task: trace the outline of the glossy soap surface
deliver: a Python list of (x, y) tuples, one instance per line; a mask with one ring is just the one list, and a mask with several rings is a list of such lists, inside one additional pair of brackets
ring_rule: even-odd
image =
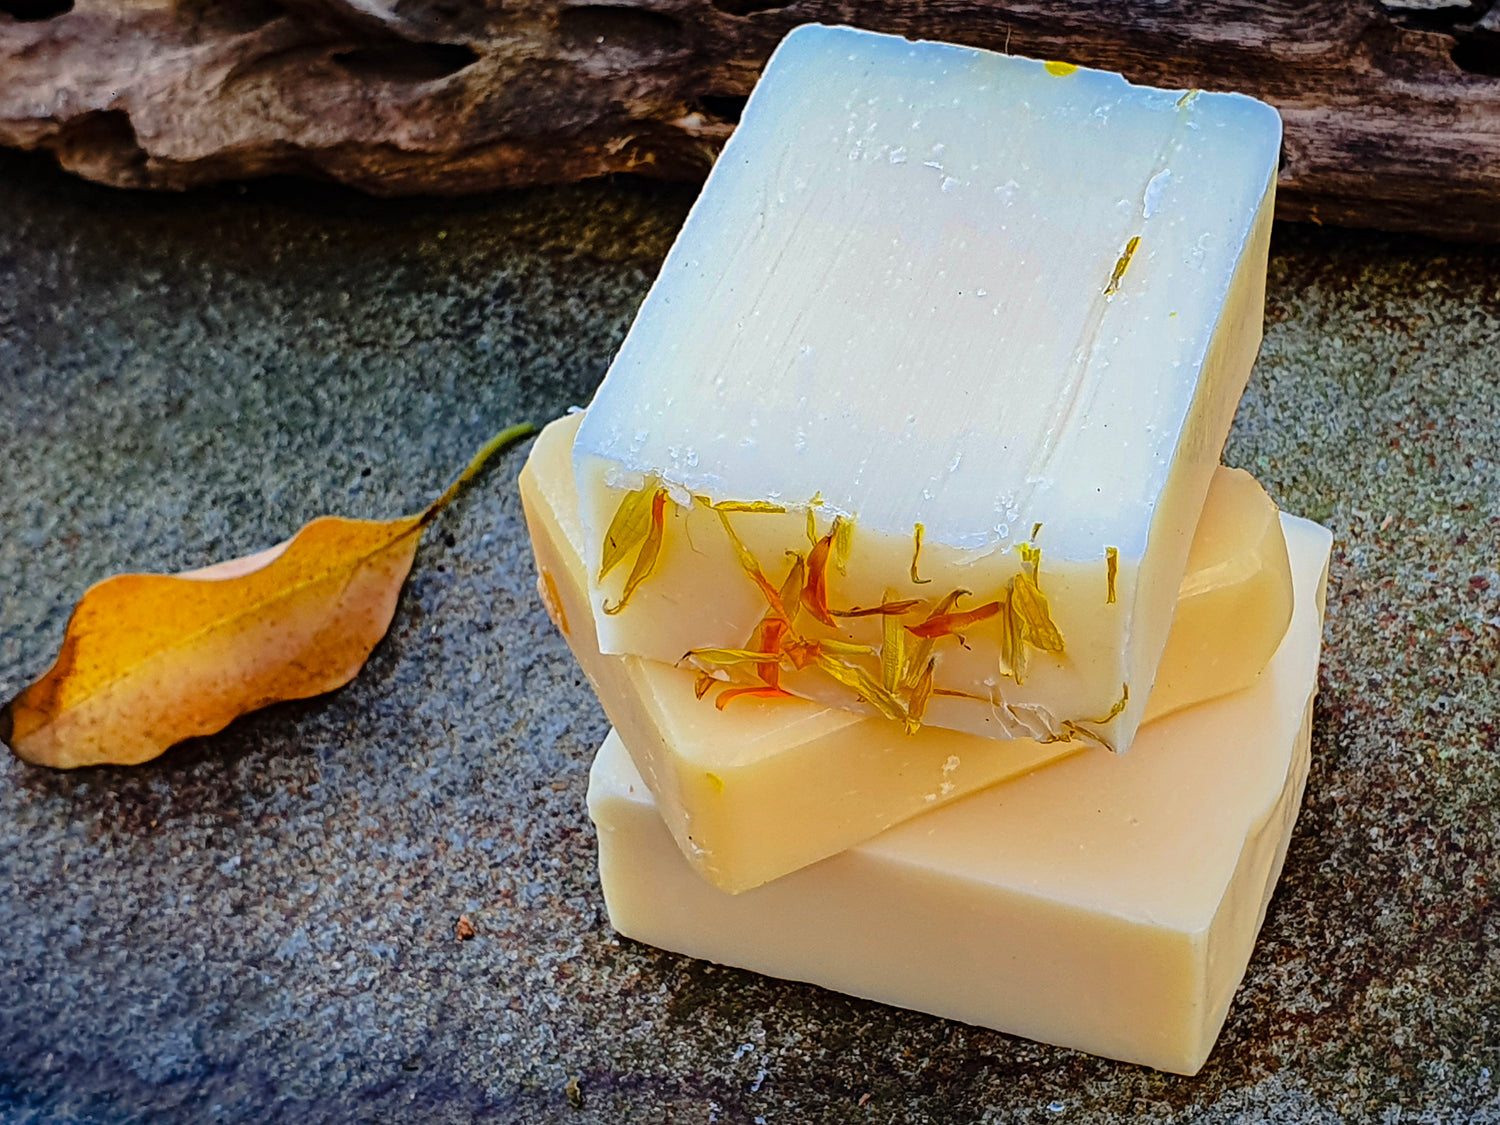
[[(597, 395), (574, 450), (590, 559), (600, 558), (603, 534), (626, 489), (657, 478), (674, 489), (666, 536), (702, 544), (717, 528), (688, 507), (689, 497), (783, 503), (791, 512), (736, 520), (769, 573), (788, 549), (806, 550), (804, 512), (813, 501), (824, 529), (836, 513), (854, 519), (854, 550), (837, 592), (848, 605), (964, 587), (986, 599), (1021, 567), (1016, 551), (1038, 525), (1053, 612), (1068, 644), (1067, 658), (1037, 657), (1030, 684), (1011, 694), (1061, 720), (1106, 712), (1129, 682), (1138, 701), (1110, 724), (1110, 737), (1125, 745), (1143, 713), (1197, 514), (1259, 340), (1265, 246), (1280, 127), (1274, 111), (1250, 98), (1137, 88), (1110, 74), (844, 29), (809, 26), (794, 31), (775, 54)], [(689, 647), (741, 645), (762, 609), (728, 551), (705, 547), (702, 595), (670, 594), (646, 582), (618, 616), (603, 614), (629, 568), (596, 585), (594, 600), (604, 650), (672, 660)], [(994, 668), (943, 668), (948, 686), (988, 695), (1004, 676)], [(924, 525), (926, 589), (909, 583), (915, 524)], [(1118, 600), (1105, 608), (1105, 556), (1118, 551)]]

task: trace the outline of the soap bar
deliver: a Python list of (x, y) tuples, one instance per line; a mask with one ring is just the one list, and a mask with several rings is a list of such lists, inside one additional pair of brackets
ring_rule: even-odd
[(721, 894), (698, 877), (679, 851), (618, 734), (610, 734), (589, 777), (589, 811), (598, 829), (601, 882), (613, 927), (621, 934), (666, 949), (1168, 1071), (1193, 1075), (1207, 1059), (1243, 973), (1282, 865), (1307, 773), (1329, 535), (1317, 525), (1285, 518), (1296, 583), (1296, 615), (1268, 670), (1250, 690), (1185, 710), (1143, 729), (1129, 756), (1092, 751), (910, 821), (858, 847), (740, 896)]
[(823, 702), (993, 737), (1078, 738), (1124, 750), (1144, 716), (1197, 519), (1260, 340), (1265, 269), (1280, 130), (1275, 111), (1248, 97), (1134, 87), (1115, 74), (839, 28), (801, 26), (775, 52), (594, 399), (574, 446), (594, 610), (602, 651), (676, 662), (689, 650), (791, 651), (799, 666), (788, 673), (708, 651), (700, 666)]
[[(704, 877), (725, 891), (742, 891), (845, 849), (921, 812), (1075, 752), (1079, 742), (995, 741), (928, 726), (908, 735), (899, 724), (797, 699), (733, 700), (722, 713), (707, 699), (696, 699), (692, 674), (657, 662), (600, 654), (588, 605), (582, 539), (569, 454), (578, 419), (570, 416), (547, 427), (535, 442), (519, 484), (537, 561), (541, 594), (616, 727), (625, 735), (681, 849)], [(1281, 525), (1274, 505), (1247, 473), (1224, 469), (1215, 477), (1188, 576), (1150, 715), (1244, 688), (1256, 678), (1277, 648), (1292, 613), (1291, 575)]]

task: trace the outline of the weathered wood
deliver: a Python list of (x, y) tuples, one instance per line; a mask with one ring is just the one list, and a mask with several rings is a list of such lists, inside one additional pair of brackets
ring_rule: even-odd
[(1287, 124), (1278, 212), (1285, 217), (1475, 239), (1500, 239), (1500, 0), (1492, 10), (1459, 0), (1047, 0), (795, 0), (631, 0), (612, 4), (518, 0), (0, 0), (0, 143), (48, 150), (82, 176), (117, 185), (168, 188), (276, 173), (318, 174), (379, 194), (468, 192), (626, 171), (675, 178), (697, 178), (709, 166), (772, 47), (791, 26), (808, 21), (836, 22), (1110, 68), (1144, 83), (1246, 91), (1276, 104)]

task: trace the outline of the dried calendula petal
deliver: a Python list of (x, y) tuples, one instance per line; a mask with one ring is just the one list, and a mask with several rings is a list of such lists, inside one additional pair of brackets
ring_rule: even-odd
[(1003, 603), (1000, 615), (1000, 634), (999, 661), (1002, 674), (1011, 676), (1017, 685), (1023, 684), (1027, 673), (1029, 658), (1026, 642), (1025, 627), (1014, 611), (1014, 597), (1009, 594)]
[(1046, 598), (1033, 578), (1023, 571), (1012, 580), (1010, 604), (1013, 614), (1024, 625), (1024, 635), (1027, 642), (1037, 648), (1056, 655), (1064, 654), (1064, 640), (1052, 620)]
[(649, 477), (644, 486), (626, 494), (616, 511), (605, 536), (598, 579), (602, 581), (614, 568), (644, 543), (649, 533), (653, 500), (659, 490), (659, 481)]
[(900, 616), (910, 612), (921, 604), (921, 599), (904, 599), (899, 601), (885, 602), (873, 607), (856, 607), (846, 610), (830, 610), (831, 615), (838, 618), (857, 618), (871, 616)]
[(622, 611), (635, 591), (654, 570), (659, 557), (664, 535), (666, 505), (668, 498), (667, 489), (658, 488), (652, 496), (648, 529), (635, 564), (627, 580), (620, 600), (612, 606), (607, 601), (604, 605), (604, 614), (613, 615)]
[(783, 619), (790, 620), (790, 615), (781, 600), (780, 592), (766, 577), (759, 563), (734, 530), (725, 512), (719, 511), (720, 520), (730, 540), (742, 569), (750, 576), (760, 590), (770, 606)]
[(970, 610), (935, 614), (919, 624), (905, 626), (905, 630), (920, 638), (935, 638), (951, 635), (955, 635), (972, 625), (994, 616), (1000, 611), (1001, 602), (996, 600)]
[(709, 673), (700, 671), (695, 677), (695, 683), (694, 690), (695, 698), (701, 700), (714, 685), (721, 682)]
[(757, 698), (795, 698), (780, 688), (765, 686), (744, 686), (729, 688), (719, 693), (715, 700), (715, 708), (722, 711), (733, 699), (746, 697)]
[(1129, 686), (1126, 682), (1122, 687), (1121, 696), (1106, 715), (1100, 718), (1085, 720), (1098, 725), (1105, 725), (1123, 712), (1129, 701)]
[(907, 731), (913, 734), (920, 726), (934, 687), (935, 660), (929, 659), (920, 674), (912, 691), (908, 707)]
[(1107, 604), (1116, 604), (1116, 582), (1117, 578), (1119, 553), (1117, 547), (1106, 547)]
[(790, 551), (794, 561), (791, 568), (779, 591), (782, 607), (789, 622), (794, 620), (803, 600), (806, 577), (806, 565), (801, 555)]
[(784, 506), (765, 501), (735, 501), (731, 500), (708, 504), (712, 510), (722, 513), (764, 513), (777, 514), (787, 512)]
[(883, 686), (893, 692), (901, 688), (906, 677), (906, 631), (896, 615), (886, 615), (882, 620), (881, 670)]
[(711, 648), (688, 650), (683, 659), (691, 659), (701, 663), (717, 667), (723, 667), (748, 663), (758, 664), (770, 660), (778, 660), (780, 653), (772, 651), (742, 649)]
[(852, 547), (853, 520), (841, 514), (835, 518), (832, 530), (834, 539), (833, 552), (834, 565), (841, 575), (847, 575), (847, 564)]
[(913, 584), (926, 584), (932, 580), (924, 579), (919, 577), (918, 571), (925, 528), (923, 524), (919, 522), (914, 525), (914, 549), (910, 572), (910, 579)]
[(1123, 251), (1115, 264), (1111, 277), (1104, 291), (1104, 296), (1111, 296), (1118, 291), (1120, 284), (1131, 261), (1139, 246), (1141, 240), (1140, 236), (1132, 236), (1128, 241)]
[(907, 709), (894, 694), (888, 691), (866, 670), (829, 655), (821, 655), (817, 660), (817, 666), (832, 678), (857, 692), (859, 696), (876, 708), (885, 717), (905, 724), (908, 718)]
[(813, 617), (826, 626), (833, 627), (837, 624), (830, 614), (827, 602), (827, 569), (833, 542), (833, 531), (817, 540), (807, 559), (807, 579), (802, 601), (803, 605)]

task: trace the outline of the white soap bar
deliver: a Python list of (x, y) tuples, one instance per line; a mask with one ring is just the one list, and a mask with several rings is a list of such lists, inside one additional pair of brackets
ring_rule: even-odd
[[(674, 662), (690, 649), (749, 647), (771, 601), (750, 578), (730, 528), (777, 590), (799, 564), (810, 579), (792, 633), (881, 646), (881, 622), (831, 613), (919, 599), (901, 620), (915, 627), (942, 608), (988, 613), (909, 660), (893, 689), (851, 686), (850, 664), (876, 669), (879, 659), (829, 653), (778, 686), (836, 706), (871, 706), (992, 737), (1084, 737), (1124, 749), (1141, 721), (1162, 651), (1192, 532), (1259, 342), (1280, 122), (1272, 108), (1246, 97), (1132, 87), (1117, 75), (838, 28), (801, 26), (775, 52), (598, 392), (574, 447), (598, 632), (604, 651)], [(975, 698), (923, 713), (918, 683), (932, 659), (931, 685)], [(812, 571), (827, 579), (815, 598)]]
[[(537, 438), (519, 483), (545, 601), (613, 722), (628, 741), (677, 843), (703, 877), (727, 892), (745, 890), (850, 847), (908, 818), (1076, 751), (1079, 742), (994, 741), (930, 726), (908, 735), (897, 723), (795, 699), (735, 699), (720, 713), (711, 695), (696, 699), (692, 674), (654, 661), (600, 654), (589, 613), (576, 490), (567, 455), (579, 420), (574, 416), (554, 422)], [(1248, 686), (1265, 667), (1280, 642), (1292, 613), (1291, 573), (1278, 513), (1258, 483), (1240, 470), (1219, 469), (1204, 510), (1148, 718)]]
[(1284, 517), (1296, 582), (1297, 611), (1283, 643), (1262, 679), (1246, 692), (1195, 707), (1143, 729), (1130, 756), (1092, 750), (909, 822), (859, 847), (740, 896), (725, 895), (701, 880), (679, 852), (619, 737), (612, 734), (597, 757), (590, 777), (589, 808), (599, 834), (601, 882), (612, 924), (622, 934), (663, 948), (1168, 1071), (1195, 1074), (1209, 1054), (1243, 973), (1283, 861), (1307, 773), (1329, 535), (1319, 526)]

